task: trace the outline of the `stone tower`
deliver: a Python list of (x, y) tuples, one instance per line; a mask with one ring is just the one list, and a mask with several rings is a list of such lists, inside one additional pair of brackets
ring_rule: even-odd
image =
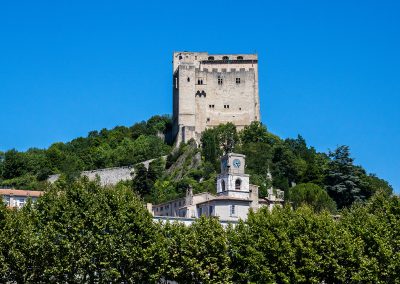
[(207, 128), (217, 126), (222, 123), (232, 122), (239, 130), (253, 121), (260, 121), (258, 81), (258, 59), (257, 54), (235, 54), (211, 55), (206, 52), (174, 52), (173, 57), (173, 126), (172, 133), (178, 145), (182, 142), (186, 142), (192, 138), (199, 141), (202, 132)]

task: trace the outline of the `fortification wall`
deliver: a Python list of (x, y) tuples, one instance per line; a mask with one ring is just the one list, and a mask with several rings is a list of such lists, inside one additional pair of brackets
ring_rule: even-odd
[[(101, 185), (105, 186), (106, 185), (114, 185), (121, 181), (129, 180), (132, 179), (132, 175), (134, 174), (134, 167), (116, 167), (114, 168), (108, 168), (81, 172), (81, 176), (85, 176), (89, 178), (89, 180), (95, 180), (97, 175), (99, 176)], [(58, 180), (60, 176), (59, 174), (49, 176), (48, 180), (51, 184)]]
[[(115, 185), (121, 181), (131, 180), (134, 176), (134, 166), (126, 166), (124, 167), (117, 167), (100, 169), (81, 172), (81, 176), (85, 176), (89, 178), (89, 180), (95, 180), (97, 175), (100, 179), (100, 182), (102, 186), (109, 185)], [(53, 183), (58, 180), (60, 174), (50, 175), (47, 181)], [(151, 159), (140, 163), (148, 169), (150, 164), (154, 159)], [(167, 155), (160, 158), (166, 159)]]

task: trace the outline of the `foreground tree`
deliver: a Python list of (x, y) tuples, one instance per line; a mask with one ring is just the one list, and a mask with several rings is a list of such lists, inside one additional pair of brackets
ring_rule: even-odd
[(190, 227), (186, 227), (182, 224), (167, 224), (164, 228), (164, 234), (167, 239), (167, 243), (169, 254), (166, 266), (168, 268), (165, 272), (165, 279), (174, 280), (180, 283), (231, 283), (231, 277), (230, 260), (228, 254), (228, 245), (226, 232), (216, 218), (211, 218), (201, 217), (194, 222)]
[(380, 191), (375, 195), (364, 205), (358, 204), (350, 209), (343, 212), (343, 216), (340, 223), (344, 230), (350, 234), (352, 239), (359, 242), (362, 250), (362, 256), (359, 261), (359, 266), (355, 272), (353, 278), (360, 283), (399, 283), (400, 259), (400, 198), (396, 196), (389, 196), (385, 191)]
[(84, 179), (69, 185), (61, 181), (40, 198), (35, 206), (27, 205), (23, 210), (14, 212), (15, 216), (9, 221), (3, 237), (7, 240), (4, 250), (10, 266), (2, 278), (19, 283), (107, 283), (113, 282), (124, 283), (147, 283), (157, 281), (164, 264), (163, 254), (164, 250), (157, 225), (152, 222), (151, 216), (141, 202), (131, 190), (125, 187), (109, 188), (103, 188), (96, 183)]

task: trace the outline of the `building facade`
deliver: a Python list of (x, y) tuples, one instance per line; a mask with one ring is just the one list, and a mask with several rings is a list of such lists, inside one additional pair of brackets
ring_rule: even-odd
[(250, 209), (256, 211), (261, 207), (265, 206), (271, 209), (275, 206), (281, 206), (284, 201), (283, 191), (270, 189), (266, 198), (259, 198), (258, 193), (258, 186), (249, 184), (249, 175), (245, 174), (245, 156), (240, 154), (230, 153), (221, 158), (221, 173), (218, 175), (216, 183), (216, 195), (206, 192), (194, 194), (191, 188), (188, 189), (185, 197), (169, 201), (161, 204), (153, 205), (149, 204), (148, 208), (154, 216), (158, 217), (163, 216), (167, 218), (172, 217), (174, 221), (180, 218), (186, 222), (204, 215), (218, 217), (223, 222), (235, 222), (240, 219), (245, 220)]
[(12, 208), (18, 208), (18, 209), (24, 206), (28, 200), (29, 199), (31, 199), (33, 203), (34, 202), (45, 192), (39, 191), (22, 190), (10, 189), (0, 189), (0, 196), (7, 207)]
[(199, 142), (201, 133), (207, 128), (217, 126), (222, 123), (232, 122), (239, 130), (253, 121), (260, 121), (258, 78), (258, 54), (233, 54), (211, 55), (206, 52), (174, 52), (173, 57), (173, 124), (172, 135), (177, 143), (186, 142), (192, 138)]

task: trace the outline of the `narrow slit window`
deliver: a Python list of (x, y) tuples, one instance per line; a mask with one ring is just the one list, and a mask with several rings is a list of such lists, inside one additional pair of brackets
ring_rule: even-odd
[(235, 216), (236, 212), (236, 210), (235, 205), (231, 205), (231, 213), (230, 211), (231, 215), (231, 216)]

